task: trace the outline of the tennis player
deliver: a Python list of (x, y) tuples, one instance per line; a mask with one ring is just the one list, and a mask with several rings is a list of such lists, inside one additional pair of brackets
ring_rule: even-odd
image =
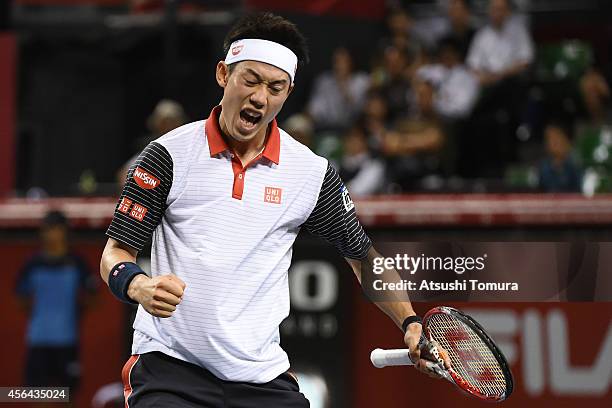
[[(224, 43), (225, 59), (216, 65), (216, 79), (224, 95), (206, 120), (190, 123), (168, 133), (148, 145), (131, 168), (107, 234), (109, 238), (101, 259), (101, 274), (117, 299), (139, 305), (134, 325), (133, 354), (122, 370), (127, 407), (309, 407), (290, 368), (288, 357), (280, 346), (279, 325), (289, 314), (288, 270), (294, 241), (302, 226), (334, 245), (347, 260), (360, 280), (362, 268), (370, 267), (377, 254), (358, 221), (348, 191), (331, 165), (277, 127), (275, 118), (294, 88), (297, 68), (308, 60), (305, 40), (294, 24), (276, 15), (265, 13), (246, 16), (230, 30)], [(424, 365), (417, 347), (422, 328), (409, 301), (377, 304), (405, 331), (404, 339), (419, 370), (434, 376)], [(136, 264), (137, 253), (152, 236), (151, 278)]]

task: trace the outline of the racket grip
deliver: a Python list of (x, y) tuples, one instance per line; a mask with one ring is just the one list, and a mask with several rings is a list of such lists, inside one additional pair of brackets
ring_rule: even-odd
[(378, 348), (371, 352), (370, 358), (373, 365), (378, 368), (382, 368), (387, 366), (391, 366), (412, 365), (414, 364), (410, 358), (408, 349), (393, 349), (385, 350)]

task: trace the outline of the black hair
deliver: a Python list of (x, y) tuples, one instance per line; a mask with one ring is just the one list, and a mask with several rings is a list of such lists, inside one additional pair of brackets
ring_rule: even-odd
[(466, 8), (470, 9), (472, 7), (471, 0), (459, 0)]
[(295, 24), (280, 16), (267, 12), (249, 14), (243, 17), (236, 23), (232, 27), (226, 36), (223, 44), (224, 54), (227, 54), (229, 48), (233, 42), (242, 39), (261, 39), (276, 42), (288, 48), (295, 53), (298, 59), (298, 65), (301, 66), (309, 62), (308, 48), (304, 37)]
[(511, 12), (514, 12), (518, 10), (518, 7), (517, 2), (516, 4), (514, 0), (505, 0), (505, 2), (508, 8)]
[(65, 215), (60, 211), (56, 210), (52, 210), (47, 213), (42, 220), (42, 227), (63, 226), (68, 226), (68, 221)]
[(360, 117), (348, 126), (344, 127), (343, 131), (343, 135), (346, 136), (356, 131), (360, 133), (365, 138), (367, 138), (368, 132), (368, 130), (364, 118)]
[(441, 39), (437, 45), (436, 50), (437, 48), (437, 53), (439, 53), (443, 50), (448, 49), (455, 51), (458, 55), (461, 55), (461, 48), (462, 50), (461, 43), (457, 39), (451, 36), (446, 36)]
[(555, 128), (561, 130), (566, 136), (571, 141), (574, 137), (574, 133), (572, 124), (570, 120), (562, 118), (557, 116), (553, 116), (546, 122), (545, 128)]

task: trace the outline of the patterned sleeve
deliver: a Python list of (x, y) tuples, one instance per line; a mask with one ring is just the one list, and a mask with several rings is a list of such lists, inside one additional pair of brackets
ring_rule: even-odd
[(369, 249), (372, 245), (371, 241), (364, 231), (356, 216), (354, 205), (350, 197), (347, 189), (334, 168), (329, 163), (326, 172), (315, 208), (304, 224), (308, 231), (334, 245), (344, 257), (352, 259), (361, 259), (365, 258)]
[(143, 150), (129, 170), (124, 188), (115, 210), (113, 219), (106, 233), (110, 237), (128, 245), (139, 251), (143, 249), (155, 229), (160, 223), (166, 208), (166, 201), (172, 184), (173, 174), (173, 162), (170, 154), (162, 145), (156, 142), (152, 142)]

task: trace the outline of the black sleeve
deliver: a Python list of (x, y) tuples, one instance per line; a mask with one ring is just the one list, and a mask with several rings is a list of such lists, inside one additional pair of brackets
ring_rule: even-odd
[(166, 207), (166, 201), (172, 184), (173, 174), (173, 166), (172, 159), (168, 151), (160, 143), (152, 142), (143, 150), (129, 170), (124, 188), (115, 210), (113, 219), (106, 233), (109, 236), (138, 250), (142, 250), (163, 217)]
[(371, 241), (364, 231), (356, 216), (354, 205), (350, 197), (347, 189), (334, 168), (329, 163), (326, 172), (315, 208), (310, 215), (304, 225), (309, 232), (322, 238), (336, 247), (344, 257), (354, 259), (361, 259), (365, 258), (369, 249), (372, 245)]

